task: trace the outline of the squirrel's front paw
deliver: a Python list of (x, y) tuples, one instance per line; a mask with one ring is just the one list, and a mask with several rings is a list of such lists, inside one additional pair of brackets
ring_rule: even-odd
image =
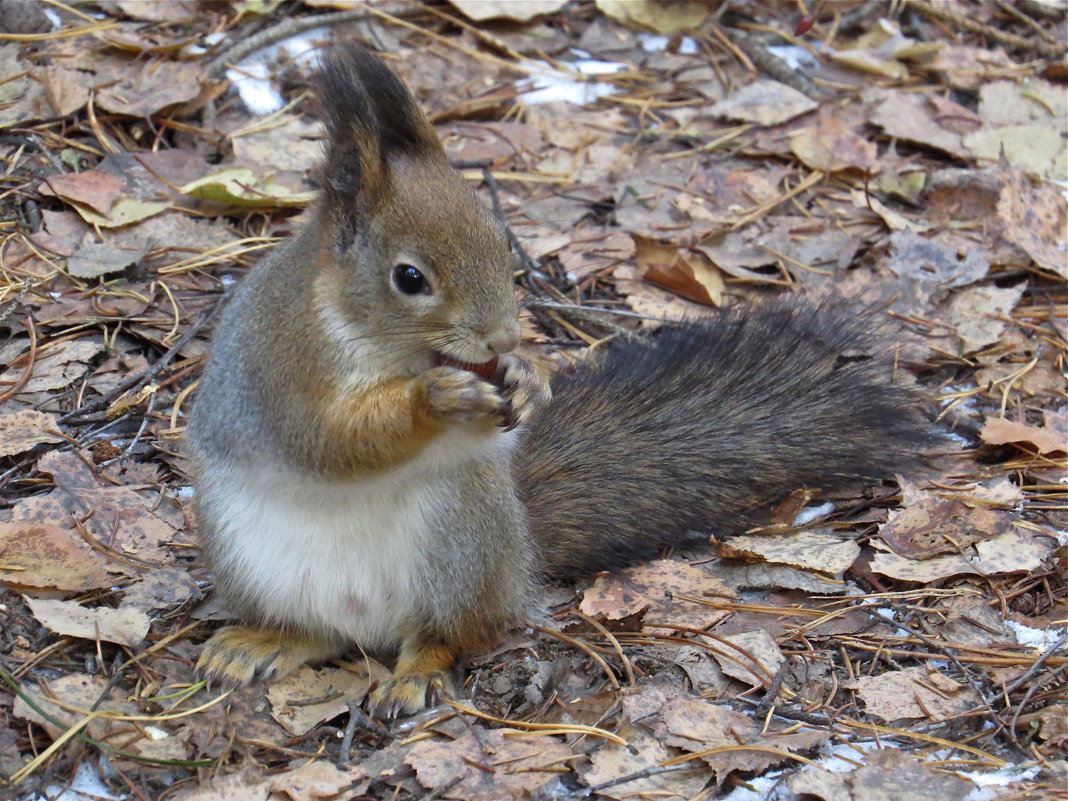
[(552, 398), (551, 388), (545, 371), (536, 362), (517, 354), (508, 354), (500, 358), (503, 369), (502, 388), (510, 403), (510, 412), (508, 416), (508, 429), (527, 422), (535, 413), (549, 404)]
[(502, 417), (507, 413), (508, 404), (495, 386), (468, 371), (451, 367), (437, 367), (426, 372), (423, 377), (428, 406), (432, 416), (442, 421), (452, 423), (463, 423), (482, 417)]

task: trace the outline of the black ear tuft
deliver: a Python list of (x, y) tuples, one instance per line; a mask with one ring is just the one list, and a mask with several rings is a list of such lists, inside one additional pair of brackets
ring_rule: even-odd
[[(400, 79), (375, 55), (362, 45), (347, 43), (333, 47), (326, 58), (318, 81), (321, 107), (325, 113), (332, 148), (354, 144), (362, 150), (374, 150), (382, 158), (401, 153), (413, 156), (424, 156), (441, 152), (441, 147), (431, 126)], [(370, 154), (363, 152), (364, 159)]]

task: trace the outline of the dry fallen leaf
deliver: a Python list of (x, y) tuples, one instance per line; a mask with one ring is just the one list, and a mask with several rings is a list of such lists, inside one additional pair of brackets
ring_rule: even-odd
[(74, 601), (55, 600), (23, 596), (37, 620), (49, 630), (61, 635), (91, 640), (102, 640), (128, 646), (137, 646), (147, 635), (150, 625), (149, 617), (142, 611), (134, 608), (86, 607)]
[(646, 280), (696, 302), (717, 306), (722, 305), (726, 289), (723, 279), (707, 257), (699, 252), (690, 252), (644, 237), (634, 236), (635, 258)]
[(651, 0), (594, 0), (599, 11), (627, 26), (650, 30), (660, 34), (674, 34), (697, 29), (707, 18), (709, 9), (705, 4), (691, 0), (677, 0), (669, 4), (665, 4)]
[(1013, 443), (1029, 443), (1035, 446), (1039, 453), (1068, 452), (1068, 432), (1039, 428), (1003, 418), (987, 418), (984, 426), (980, 433), (981, 438), (989, 444), (998, 445)]
[(419, 782), (425, 787), (443, 797), (465, 801), (503, 801), (529, 799), (557, 776), (552, 767), (571, 757), (570, 748), (551, 736), (520, 734), (512, 729), (487, 730), (479, 726), (475, 726), (453, 741), (440, 738), (424, 739), (409, 746), (405, 754), (405, 762), (415, 769)]
[(31, 409), (25, 409), (20, 411), (0, 415), (0, 457), (20, 454), (33, 449), (40, 444), (66, 441), (54, 432), (58, 430), (55, 416)]
[(767, 686), (772, 680), (786, 659), (775, 640), (767, 631), (757, 630), (728, 635), (722, 637), (737, 648), (719, 643), (715, 644), (713, 654), (724, 673), (754, 687)]
[(736, 90), (723, 99), (712, 105), (708, 110), (709, 114), (743, 122), (750, 122), (765, 126), (779, 125), (817, 108), (820, 104), (793, 88), (774, 80), (761, 79)]
[(777, 535), (765, 535), (753, 534), (726, 538), (722, 543), (725, 549), (714, 543), (717, 555), (724, 558), (738, 556), (759, 558), (770, 562), (794, 566), (839, 576), (853, 564), (860, 552), (860, 548), (855, 541), (826, 532), (812, 531), (802, 531), (793, 533)]
[(811, 122), (790, 134), (792, 152), (808, 167), (830, 173), (852, 168), (874, 173), (879, 172), (881, 167), (876, 144), (866, 140), (855, 132), (839, 117), (834, 115), (825, 106)]
[(1023, 248), (1039, 267), (1068, 279), (1068, 241), (1064, 233), (1068, 226), (1068, 203), (1059, 189), (1048, 184), (1035, 185), (1020, 169), (1005, 172), (1005, 182), (997, 203), (997, 213), (1005, 225), (1005, 238)]
[(461, 13), (469, 19), (476, 21), (492, 19), (508, 19), (514, 21), (524, 22), (541, 15), (553, 13), (560, 10), (567, 4), (567, 0), (449, 0)]
[(863, 702), (868, 713), (886, 721), (921, 718), (926, 718), (936, 723), (957, 717), (981, 704), (981, 700), (974, 690), (956, 682), (938, 671), (919, 666), (901, 670), (888, 671), (874, 676), (862, 676), (846, 684), (847, 689), (854, 689)]
[[(271, 683), (267, 692), (273, 718), (293, 735), (303, 735), (324, 721), (334, 718), (346, 711), (348, 701), (362, 702), (371, 686), (388, 678), (390, 672), (376, 661), (368, 660), (350, 663), (346, 669), (325, 667), (319, 668), (303, 667), (295, 673)], [(314, 703), (308, 703), (309, 699), (327, 699)]]
[(662, 624), (674, 624), (695, 628), (705, 628), (727, 616), (728, 612), (671, 597), (677, 594), (701, 597), (706, 591), (722, 597), (734, 597), (734, 593), (710, 573), (682, 562), (670, 560), (658, 560), (617, 572), (599, 576), (591, 587), (584, 592), (580, 607), (583, 612), (591, 616), (603, 615), (607, 620), (617, 620), (645, 610), (645, 619)]
[(15, 589), (43, 589), (67, 591), (82, 591), (110, 586), (117, 578), (108, 572), (109, 560), (89, 546), (72, 528), (40, 523), (17, 521), (0, 523), (0, 582)]
[(949, 320), (961, 341), (965, 353), (972, 353), (998, 341), (1008, 324), (1004, 318), (1010, 317), (1012, 310), (1020, 300), (1026, 288), (1026, 282), (1011, 287), (983, 286), (968, 287), (955, 295), (949, 306)]

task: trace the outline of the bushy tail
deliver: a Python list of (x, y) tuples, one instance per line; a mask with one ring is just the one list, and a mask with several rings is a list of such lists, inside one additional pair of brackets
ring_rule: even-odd
[(878, 326), (874, 314), (852, 315), (799, 303), (776, 303), (725, 314), (710, 321), (667, 327), (648, 341), (617, 342), (595, 361), (554, 377), (554, 404), (529, 426), (516, 460), (517, 479), (548, 577), (561, 578), (626, 565), (684, 540), (689, 532), (737, 532), (759, 522), (770, 506), (801, 486), (828, 488), (849, 477), (887, 478), (915, 461), (917, 452), (933, 442), (928, 426), (916, 412), (917, 394), (894, 383), (887, 353), (864, 356), (865, 350), (886, 348), (872, 331)]

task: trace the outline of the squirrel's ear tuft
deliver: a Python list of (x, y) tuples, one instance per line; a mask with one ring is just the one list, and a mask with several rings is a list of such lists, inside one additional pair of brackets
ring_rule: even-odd
[(444, 158), (443, 150), (431, 125), (403, 83), (379, 58), (362, 45), (347, 43), (332, 47), (326, 57), (318, 79), (319, 103), (323, 113), (329, 137), (326, 181), (328, 199), (349, 205), (357, 197), (372, 198), (388, 179), (388, 168), (385, 162), (391, 155), (402, 154), (418, 158)]
[(336, 229), (339, 248), (346, 249), (353, 239), (361, 218), (365, 217), (388, 192), (391, 178), (388, 159), (395, 155), (445, 161), (445, 154), (431, 125), (405, 86), (380, 58), (356, 42), (333, 46), (326, 55), (317, 83), (319, 101), (328, 133), (327, 158), (324, 167), (326, 210)]
[(374, 138), (383, 157), (398, 152), (416, 156), (440, 152), (440, 144), (431, 126), (406, 87), (381, 59), (362, 45), (347, 43), (332, 47), (326, 58), (319, 79), (322, 105), (326, 113), (329, 133), (335, 142), (355, 135), (361, 138)]

